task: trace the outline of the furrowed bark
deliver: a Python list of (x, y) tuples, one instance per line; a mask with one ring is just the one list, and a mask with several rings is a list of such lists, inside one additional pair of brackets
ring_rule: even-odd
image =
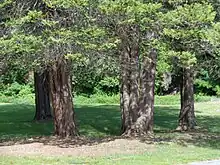
[(46, 70), (42, 73), (39, 73), (35, 72), (34, 75), (35, 94), (35, 98), (36, 110), (34, 118), (34, 120), (39, 121), (43, 120), (47, 120), (52, 119), (51, 109), (50, 107), (49, 90), (49, 86), (48, 73)]
[(128, 136), (132, 136), (136, 134), (135, 125), (136, 122), (138, 117), (139, 104), (139, 67), (138, 62), (139, 64), (138, 58), (139, 54), (138, 50), (138, 46), (132, 46), (132, 49), (131, 47), (129, 52), (130, 64), (129, 68), (130, 74), (130, 86), (129, 105), (129, 125), (126, 130), (125, 129), (124, 135)]
[(130, 61), (129, 48), (125, 49), (124, 49), (121, 54), (121, 87), (120, 92), (121, 92), (120, 96), (121, 112), (121, 122), (122, 120), (121, 129), (121, 133), (124, 134), (129, 127), (130, 125), (130, 114), (129, 110), (130, 100), (130, 72), (129, 70), (130, 66)]
[(70, 73), (67, 67), (67, 61), (64, 59), (60, 59), (51, 67), (50, 76), (50, 83), (51, 95), (52, 103), (54, 114), (54, 125), (55, 135), (62, 137), (64, 137), (77, 136), (78, 134), (75, 122), (75, 116), (73, 107), (73, 103), (71, 89)]
[(155, 83), (156, 61), (156, 51), (152, 50), (148, 55), (140, 60), (139, 55), (140, 57), (139, 51), (141, 43), (139, 36), (140, 30), (138, 26), (128, 27), (125, 31), (121, 31), (122, 42), (121, 69), (121, 104), (122, 126), (122, 136), (138, 136), (145, 135), (153, 131), (154, 104), (154, 87)]
[(181, 93), (180, 91), (181, 97), (181, 107), (179, 117), (179, 122), (178, 126), (176, 130), (183, 131), (192, 130), (190, 129), (195, 129), (196, 123), (196, 121), (194, 109), (194, 89), (193, 85), (194, 79), (193, 81), (194, 76), (193, 69), (191, 68), (185, 68), (183, 69), (182, 78), (182, 82), (180, 83), (181, 87)]
[[(137, 58), (138, 54), (136, 53), (138, 53), (137, 49), (133, 49), (129, 54), (130, 56), (130, 69), (131, 67), (130, 76), (130, 89), (128, 113), (127, 112), (125, 117), (125, 113), (122, 113), (122, 116), (126, 119), (127, 119), (128, 124), (124, 130), (123, 135), (126, 136), (139, 136), (146, 135), (153, 132), (153, 128), (154, 106), (154, 87), (155, 83), (156, 61), (156, 52), (152, 51), (148, 56), (143, 58), (142, 71), (140, 75), (139, 72), (139, 67)], [(141, 77), (138, 76), (141, 75)], [(140, 82), (139, 80), (140, 77)], [(140, 94), (139, 92), (140, 89)]]
[(143, 63), (141, 77), (141, 89), (140, 94), (139, 113), (138, 118), (136, 124), (136, 129), (139, 135), (153, 133), (153, 127), (154, 121), (153, 123), (154, 113), (154, 90), (155, 82), (156, 64), (157, 56), (156, 51), (152, 50), (149, 55), (150, 56), (143, 57)]

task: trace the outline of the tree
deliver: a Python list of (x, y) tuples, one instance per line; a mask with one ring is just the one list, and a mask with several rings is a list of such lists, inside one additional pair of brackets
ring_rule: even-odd
[[(17, 57), (17, 61), (25, 61), (25, 65), (29, 65), (38, 70), (45, 70), (45, 67), (49, 67), (49, 79), (52, 107), (53, 107), (55, 136), (56, 135), (63, 137), (74, 136), (78, 135), (76, 127), (73, 106), (70, 77), (70, 63), (69, 56), (76, 54), (82, 51), (84, 43), (77, 42), (77, 38), (81, 36), (80, 29), (87, 25), (83, 9), (83, 7), (87, 5), (86, 1), (49, 1), (49, 0), (32, 2), (23, 1), (7, 1), (1, 7), (1, 11), (7, 8), (11, 11), (8, 14), (8, 20), (2, 23), (8, 30), (4, 37), (1, 37), (0, 44), (1, 50), (1, 54), (7, 55), (8, 60)], [(42, 90), (42, 86), (38, 89)]]
[(194, 129), (196, 125), (196, 121), (194, 109), (194, 86), (193, 88), (194, 80), (194, 72), (196, 68), (196, 62), (199, 57), (200, 59), (201, 52), (205, 52), (204, 48), (206, 44), (205, 31), (210, 27), (213, 22), (215, 18), (215, 13), (213, 7), (209, 4), (203, 1), (199, 2), (188, 2), (178, 1), (172, 2), (171, 0), (170, 5), (173, 9), (168, 12), (163, 19), (167, 20), (168, 23), (164, 29), (165, 38), (170, 42), (170, 47), (173, 51), (172, 53), (179, 59), (180, 75), (181, 106), (179, 118), (179, 125), (177, 129), (186, 131), (187, 130)]
[(162, 5), (159, 3), (150, 3), (141, 1), (131, 0), (121, 1), (123, 0), (118, 0), (114, 1), (104, 1), (100, 6), (104, 20), (104, 25), (107, 30), (113, 31), (112, 35), (116, 36), (119, 41), (120, 74), (120, 81), (121, 87), (120, 91), (122, 127), (122, 134), (127, 136), (139, 136), (148, 134), (153, 132), (154, 97), (154, 93), (157, 52), (154, 48), (154, 42), (158, 31), (157, 14)]
[(205, 32), (207, 32), (206, 35), (209, 41), (209, 50), (205, 53), (204, 57), (204, 61), (201, 64), (202, 67), (207, 71), (208, 71), (208, 74), (211, 79), (213, 84), (215, 84), (215, 88), (214, 88), (218, 96), (220, 96), (220, 85), (219, 87), (220, 81), (220, 74), (219, 76), (220, 68), (220, 62), (219, 64), (220, 56), (220, 35), (220, 22), (217, 22), (217, 21), (212, 25), (214, 26)]
[(54, 120), (55, 134), (62, 137), (66, 137), (73, 136), (77, 135), (75, 121), (75, 115), (73, 109), (73, 105), (72, 94), (71, 85), (70, 72), (68, 68), (67, 62), (66, 60), (61, 58), (60, 60), (56, 61), (56, 62), (51, 68), (50, 73), (49, 71), (50, 86), (52, 102), (52, 104), (54, 112)]

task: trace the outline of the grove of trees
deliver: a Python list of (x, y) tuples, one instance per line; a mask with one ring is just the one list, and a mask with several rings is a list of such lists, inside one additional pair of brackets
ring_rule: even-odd
[(184, 131), (195, 129), (197, 125), (194, 107), (194, 92), (200, 93), (220, 95), (220, 78), (219, 74), (220, 68), (220, 9), (218, 0), (96, 0), (92, 1), (86, 0), (3, 0), (0, 4), (0, 71), (3, 75), (1, 79), (2, 86), (18, 81), (25, 84), (24, 77), (29, 71), (34, 71), (34, 80), (36, 107), (35, 120), (46, 120), (52, 118), (53, 113), (55, 135), (62, 137), (78, 136), (78, 131), (75, 120), (73, 94), (101, 92), (108, 94), (115, 94), (120, 93), (121, 125), (121, 134), (125, 136), (141, 136), (153, 133), (154, 119), (154, 100), (155, 94), (167, 94), (175, 88), (179, 89), (181, 105), (177, 130)]

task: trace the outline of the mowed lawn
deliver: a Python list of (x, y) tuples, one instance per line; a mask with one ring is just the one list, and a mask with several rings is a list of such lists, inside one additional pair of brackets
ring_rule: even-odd
[[(198, 131), (190, 133), (176, 133), (172, 132), (176, 127), (177, 125), (179, 109), (178, 105), (164, 106), (156, 106), (155, 113), (155, 149), (146, 153), (133, 155), (122, 155), (91, 158), (57, 157), (4, 157), (0, 155), (0, 164), (168, 164), (181, 164), (199, 160), (220, 159), (220, 102), (207, 102), (203, 103), (196, 103), (196, 113), (198, 126), (201, 127)], [(53, 134), (53, 126), (52, 122), (33, 122), (32, 120), (34, 116), (34, 105), (16, 104), (0, 104), (0, 140), (19, 138), (24, 138), (34, 136), (48, 136)], [(116, 136), (120, 134), (120, 115), (119, 106), (115, 105), (76, 105), (75, 108), (77, 120), (77, 124), (81, 135), (92, 137)]]

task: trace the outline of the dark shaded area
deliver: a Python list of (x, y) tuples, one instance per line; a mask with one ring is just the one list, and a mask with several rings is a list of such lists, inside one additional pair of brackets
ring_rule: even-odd
[[(68, 146), (87, 144), (96, 144), (102, 142), (110, 141), (120, 137), (118, 136), (120, 132), (120, 115), (119, 106), (113, 105), (87, 106), (75, 106), (77, 121), (77, 125), (78, 125), (81, 137), (74, 139), (68, 139), (64, 140), (49, 136), (53, 134), (53, 126), (52, 121), (44, 122), (33, 122), (32, 119), (35, 108), (33, 105), (0, 104), (0, 141), (1, 141), (0, 145), (11, 145), (15, 143), (4, 143), (9, 140), (16, 141), (21, 141), (21, 143), (28, 143), (36, 141), (40, 141), (44, 143), (64, 146)], [(203, 147), (210, 147), (216, 149), (220, 149), (220, 115), (212, 116), (204, 116), (199, 112), (197, 112), (197, 117), (198, 125), (202, 128), (193, 132), (185, 133), (181, 133), (173, 132), (177, 125), (179, 109), (176, 107), (159, 106), (161, 107), (156, 107), (155, 114), (155, 128), (154, 126), (155, 137), (148, 139), (143, 138), (142, 140), (146, 142), (154, 142), (158, 143), (163, 142), (173, 142), (186, 146), (190, 144)]]
[(77, 122), (79, 129), (81, 135), (92, 136), (97, 136), (99, 137), (105, 135), (111, 135), (116, 136), (120, 135), (121, 119), (120, 113), (119, 106), (105, 105), (101, 106), (76, 106), (75, 111), (76, 109), (76, 114)]
[(41, 120), (47, 120), (52, 119), (51, 107), (50, 106), (49, 89), (49, 81), (48, 74), (49, 74), (47, 70), (46, 69), (43, 73), (39, 73), (35, 72), (34, 74), (34, 78), (35, 94), (35, 98), (36, 110), (34, 118), (34, 120), (40, 121)]

